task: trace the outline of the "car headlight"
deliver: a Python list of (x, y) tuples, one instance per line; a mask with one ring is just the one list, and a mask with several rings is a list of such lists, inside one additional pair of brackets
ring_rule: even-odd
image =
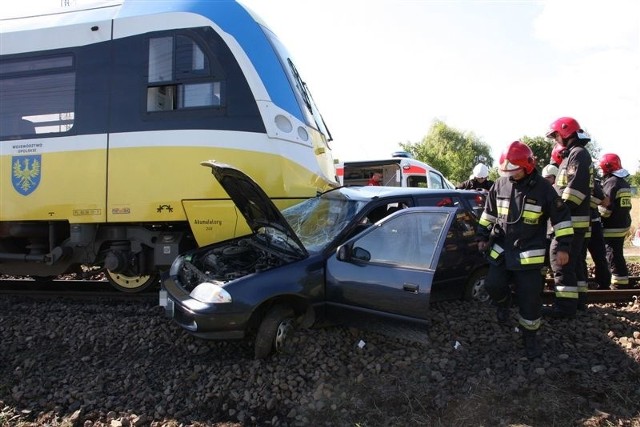
[(231, 303), (232, 301), (231, 295), (221, 286), (217, 284), (208, 282), (204, 282), (195, 287), (189, 296), (196, 300), (207, 303)]

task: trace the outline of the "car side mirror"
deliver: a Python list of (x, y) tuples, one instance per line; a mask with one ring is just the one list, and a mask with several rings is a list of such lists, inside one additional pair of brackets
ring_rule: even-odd
[(339, 261), (343, 261), (348, 262), (351, 258), (351, 246), (347, 244), (346, 245), (342, 245), (338, 247), (336, 256)]
[(352, 257), (355, 259), (362, 261), (370, 261), (371, 257), (371, 256), (370, 252), (360, 247), (354, 247), (352, 253)]
[(341, 246), (337, 250), (337, 259), (341, 261), (348, 262), (352, 260), (365, 261), (369, 261), (371, 258), (370, 252), (360, 247), (354, 247), (350, 244), (346, 244)]

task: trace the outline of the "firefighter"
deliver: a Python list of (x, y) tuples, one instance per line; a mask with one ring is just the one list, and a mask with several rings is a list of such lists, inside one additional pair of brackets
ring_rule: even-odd
[(598, 289), (603, 290), (610, 289), (611, 278), (606, 253), (606, 248), (603, 233), (600, 213), (598, 206), (609, 206), (609, 198), (605, 196), (599, 179), (594, 179), (594, 186), (590, 201), (591, 215), (591, 226), (590, 235), (587, 234), (586, 248), (583, 249), (583, 253), (586, 263), (586, 255), (588, 250), (594, 265), (594, 280), (598, 285)]
[(602, 218), (602, 224), (608, 264), (611, 275), (611, 289), (622, 289), (629, 288), (628, 270), (623, 252), (624, 240), (628, 234), (631, 222), (631, 192), (629, 183), (625, 180), (629, 175), (628, 171), (622, 168), (619, 156), (615, 154), (609, 153), (603, 155), (599, 161), (599, 165), (603, 173), (603, 192), (609, 199), (608, 205), (598, 207)]
[(488, 191), (493, 184), (492, 180), (488, 179), (489, 171), (486, 165), (479, 163), (473, 168), (473, 170), (469, 180), (465, 181), (458, 186), (457, 189)]
[(498, 323), (507, 324), (510, 316), (511, 294), (510, 282), (515, 285), (515, 294), (519, 309), (519, 324), (521, 328), (526, 358), (533, 359), (540, 356), (542, 352), (535, 337), (541, 323), (543, 281), (541, 279), (541, 270), (545, 263), (547, 224), (551, 220), (557, 244), (552, 258), (557, 265), (562, 265), (568, 261), (571, 241), (573, 233), (569, 211), (550, 183), (539, 175), (535, 168), (534, 156), (529, 146), (519, 141), (513, 141), (501, 154), (499, 166), (500, 177), (488, 193), (484, 211), (479, 222), (479, 250), (487, 252), (490, 266), (484, 286), (497, 306)]
[[(555, 264), (551, 258), (551, 266), (554, 273), (555, 297), (553, 306), (544, 310), (543, 315), (555, 318), (569, 318), (574, 317), (578, 308), (586, 310), (586, 293), (588, 289), (586, 264), (579, 259), (583, 257), (583, 248), (585, 237), (590, 227), (590, 198), (593, 186), (593, 168), (590, 154), (584, 147), (590, 141), (576, 120), (570, 117), (561, 117), (552, 123), (546, 137), (552, 139), (564, 148), (560, 153), (562, 158), (554, 186), (558, 194), (569, 208), (571, 213), (571, 218), (574, 234), (568, 263), (561, 265)], [(558, 242), (554, 239), (551, 244), (550, 250), (552, 254), (557, 251)]]
[(550, 163), (544, 167), (541, 174), (543, 178), (547, 179), (552, 185), (556, 182), (555, 181), (558, 171), (558, 169), (556, 165)]

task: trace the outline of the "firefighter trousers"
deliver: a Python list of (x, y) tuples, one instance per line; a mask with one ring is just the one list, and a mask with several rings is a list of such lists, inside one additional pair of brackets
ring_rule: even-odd
[(586, 272), (583, 266), (583, 247), (585, 236), (585, 232), (579, 231), (574, 231), (574, 234), (568, 263), (562, 266), (558, 265), (556, 260), (557, 242), (555, 239), (551, 242), (550, 253), (551, 267), (553, 271), (554, 275), (555, 295), (554, 306), (556, 310), (569, 315), (575, 315), (579, 303), (585, 304), (586, 300), (587, 283)]
[(519, 308), (520, 322), (529, 330), (534, 330), (538, 328), (541, 316), (543, 283), (541, 279), (541, 269), (515, 270), (507, 270), (503, 263), (500, 265), (490, 265), (489, 271), (485, 283), (485, 288), (495, 303), (500, 307), (507, 307), (511, 302), (512, 286), (515, 294), (516, 302)]
[(624, 237), (616, 237), (614, 238), (605, 238), (607, 260), (609, 264), (609, 268), (611, 273), (611, 289), (622, 289), (629, 288), (629, 284), (628, 269), (623, 251), (624, 243)]

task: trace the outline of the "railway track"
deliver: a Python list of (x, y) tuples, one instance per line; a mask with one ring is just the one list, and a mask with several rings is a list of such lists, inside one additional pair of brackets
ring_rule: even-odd
[[(633, 289), (605, 290), (596, 290), (590, 289), (587, 293), (587, 303), (593, 304), (600, 303), (606, 303), (627, 302), (640, 298), (640, 286), (639, 288), (640, 276), (629, 277), (630, 285)], [(545, 304), (549, 304), (553, 302), (554, 294), (553, 287), (554, 283), (552, 279), (547, 278), (546, 281), (546, 286), (543, 295), (543, 301)]]
[(0, 279), (0, 295), (21, 296), (50, 299), (55, 297), (79, 299), (101, 299), (131, 301), (154, 300), (157, 302), (159, 286), (151, 288), (139, 293), (128, 293), (117, 290), (105, 280), (53, 280), (45, 282), (41, 282), (28, 279)]
[[(91, 298), (114, 299), (126, 301), (145, 300), (158, 300), (159, 285), (139, 293), (127, 293), (116, 290), (105, 280), (52, 280), (45, 283), (27, 279), (0, 279), (0, 295), (23, 296), (45, 298), (61, 297), (78, 299), (85, 298)], [(587, 303), (593, 304), (602, 303), (628, 302), (640, 298), (640, 289), (638, 285), (640, 277), (630, 277), (630, 283), (633, 289), (617, 290), (588, 290), (587, 295)], [(546, 305), (553, 301), (553, 280), (546, 279), (547, 285), (543, 293), (543, 301)]]

